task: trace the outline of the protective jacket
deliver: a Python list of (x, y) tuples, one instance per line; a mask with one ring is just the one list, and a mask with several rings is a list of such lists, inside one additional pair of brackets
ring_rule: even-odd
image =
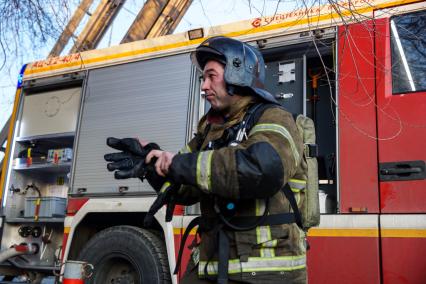
[[(224, 118), (210, 110), (199, 122), (197, 134), (180, 153), (175, 156), (169, 171), (169, 175), (172, 181), (184, 185), (179, 189), (178, 204), (190, 205), (200, 201), (201, 215), (206, 222), (200, 227), (201, 243), (193, 250), (193, 260), (198, 267), (199, 278), (216, 279), (218, 271), (218, 246), (217, 225), (220, 221), (218, 210), (230, 220), (235, 217), (248, 216), (262, 216), (269, 198), (269, 215), (292, 212), (292, 210), (288, 200), (280, 189), (288, 182), (294, 194), (299, 207), (303, 207), (304, 195), (303, 190), (306, 184), (305, 166), (302, 159), (303, 143), (291, 114), (281, 108), (275, 107), (266, 109), (240, 144), (232, 143), (236, 136), (235, 129), (243, 120), (247, 111), (257, 103), (253, 97), (244, 97), (232, 108), (229, 117)], [(305, 283), (306, 279), (305, 233), (294, 223), (274, 225), (262, 225), (250, 230), (237, 231), (224, 228), (229, 241), (229, 257), (228, 274), (230, 280), (252, 283)]]

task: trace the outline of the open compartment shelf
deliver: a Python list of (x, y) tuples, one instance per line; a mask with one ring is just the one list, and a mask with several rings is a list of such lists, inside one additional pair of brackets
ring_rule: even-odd
[(37, 220), (36, 220), (33, 218), (6, 218), (5, 222), (6, 221), (8, 223), (17, 223), (21, 224), (26, 223), (30, 224), (39, 223), (63, 223), (65, 218), (66, 217), (54, 217), (52, 218), (40, 218)]
[(71, 162), (63, 162), (58, 164), (52, 163), (47, 163), (33, 164), (29, 166), (25, 165), (26, 164), (18, 165), (13, 167), (13, 170), (17, 171), (24, 172), (30, 171), (34, 173), (45, 174), (66, 174), (70, 172), (71, 166)]

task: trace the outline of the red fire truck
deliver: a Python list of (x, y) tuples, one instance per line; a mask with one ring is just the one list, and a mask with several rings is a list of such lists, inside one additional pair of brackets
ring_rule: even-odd
[(184, 251), (184, 264), (176, 277), (172, 275), (180, 240), (186, 226), (199, 212), (197, 206), (175, 208), (173, 221), (165, 223), (164, 210), (157, 213), (155, 224), (149, 228), (143, 227), (143, 219), (156, 196), (150, 186), (136, 179), (116, 181), (107, 170), (103, 155), (110, 151), (105, 143), (107, 137), (138, 137), (157, 142), (164, 149), (177, 152), (192, 137), (198, 121), (208, 108), (200, 93), (200, 73), (191, 65), (189, 54), (201, 42), (212, 35), (223, 35), (237, 38), (258, 47), (263, 54), (267, 65), (267, 88), (291, 113), (302, 113), (314, 119), (317, 133), (321, 219), (320, 225), (308, 231), (309, 248), (307, 262), (310, 283), (424, 283), (426, 276), (426, 201), (425, 160), (426, 120), (426, 2), (411, 0), (353, 0), (215, 27), (207, 28), (34, 62), (23, 67), (17, 89), (1, 182), (2, 198), (0, 273), (11, 279), (22, 274), (34, 283), (45, 283), (61, 272), (66, 261), (86, 259), (95, 267), (88, 283), (177, 283), (184, 270), (190, 251)]

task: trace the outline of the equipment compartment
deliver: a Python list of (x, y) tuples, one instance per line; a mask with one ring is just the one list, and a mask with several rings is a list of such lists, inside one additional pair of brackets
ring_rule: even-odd
[[(53, 90), (51, 86), (41, 84), (37, 85), (37, 81), (28, 88), (24, 88), (20, 103), (19, 113), (16, 123), (11, 158), (8, 171), (8, 181), (5, 188), (4, 199), (6, 222), (12, 222), (32, 218), (36, 221), (43, 222), (50, 222), (49, 219), (62, 220), (65, 215), (66, 199), (70, 182), (75, 134), (81, 98), (81, 87), (76, 85), (66, 88), (57, 88)], [(38, 198), (41, 202), (35, 202)]]
[(50, 271), (58, 269), (58, 263), (62, 248), (61, 246), (63, 234), (68, 192), (72, 168), (75, 136), (80, 109), (82, 88), (82, 76), (78, 76), (65, 82), (64, 76), (30, 81), (25, 84), (19, 99), (19, 105), (15, 123), (8, 166), (5, 172), (6, 178), (3, 195), (4, 231), (1, 242), (2, 251), (16, 244), (30, 244), (39, 248), (35, 254), (22, 255), (18, 257), (10, 259), (6, 265), (10, 265), (24, 269), (34, 268), (39, 270)]
[[(27, 197), (25, 200), (24, 218), (35, 218), (38, 214), (38, 217), (46, 218), (57, 217), (64, 217), (66, 208), (66, 199), (57, 197), (44, 197), (40, 198), (34, 197)], [(37, 212), (37, 205), (39, 202), (39, 212)]]

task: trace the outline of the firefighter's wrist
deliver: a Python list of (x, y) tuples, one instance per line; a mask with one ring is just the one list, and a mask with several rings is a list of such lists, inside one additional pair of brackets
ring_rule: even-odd
[(192, 185), (196, 186), (196, 170), (198, 153), (186, 153), (184, 154), (176, 154), (173, 158), (167, 176), (169, 179), (175, 183), (180, 184)]
[(147, 171), (144, 177), (143, 177), (140, 177), (142, 181), (145, 178), (151, 186), (156, 192), (159, 192), (166, 181), (166, 178), (162, 177), (156, 173), (155, 169), (152, 168), (148, 170)]

